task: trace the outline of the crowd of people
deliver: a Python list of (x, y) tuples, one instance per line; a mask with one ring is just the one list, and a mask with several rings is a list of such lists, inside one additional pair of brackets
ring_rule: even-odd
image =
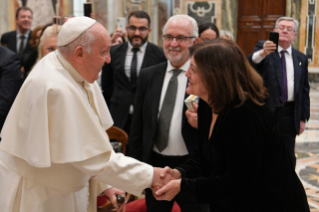
[[(296, 136), (304, 132), (306, 122), (310, 116), (310, 106), (307, 57), (291, 46), (297, 35), (299, 21), (289, 17), (282, 17), (277, 20), (274, 31), (279, 33), (278, 49), (273, 41), (259, 41), (250, 56), (246, 57), (229, 31), (219, 30), (214, 23), (198, 24), (195, 19), (187, 15), (175, 15), (169, 18), (163, 28), (163, 48), (147, 40), (152, 30), (150, 17), (145, 11), (133, 11), (128, 16), (126, 30), (116, 29), (112, 35), (93, 18), (68, 16), (62, 25), (52, 24), (37, 27), (31, 32), (32, 12), (28, 7), (20, 7), (16, 13), (17, 30), (1, 35), (0, 58), (0, 204), (3, 212), (22, 211), (65, 211), (69, 212), (96, 211), (96, 196), (104, 191), (118, 211), (125, 211), (125, 204), (117, 205), (116, 196), (126, 192), (139, 196), (144, 190), (147, 212), (170, 212), (176, 202), (182, 212), (267, 211), (308, 212), (309, 208), (304, 189), (295, 171), (296, 161), (294, 150)], [(105, 130), (113, 125), (123, 129), (129, 136), (126, 156), (113, 150)], [(198, 104), (194, 102), (192, 108), (187, 108), (183, 101), (191, 94), (199, 97)]]

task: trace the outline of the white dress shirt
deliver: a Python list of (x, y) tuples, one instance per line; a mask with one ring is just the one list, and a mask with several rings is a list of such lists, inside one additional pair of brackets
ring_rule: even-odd
[[(177, 76), (178, 82), (178, 87), (175, 104), (173, 113), (172, 115), (167, 147), (161, 152), (158, 149), (154, 144), (153, 150), (159, 154), (168, 155), (187, 155), (188, 153), (182, 134), (182, 124), (183, 110), (185, 94), (187, 82), (187, 78), (185, 74), (190, 65), (190, 61), (187, 61), (183, 66), (179, 68), (183, 71)], [(158, 113), (158, 118), (160, 113), (166, 92), (170, 79), (173, 75), (172, 70), (176, 68), (174, 68), (168, 60), (166, 72), (162, 88), (160, 101)]]
[[(131, 67), (132, 59), (134, 54), (132, 50), (133, 48), (133, 47), (129, 41), (128, 43), (128, 48), (126, 53), (125, 64), (125, 73), (126, 75), (129, 79), (130, 80), (131, 71)], [(137, 75), (138, 77), (143, 61), (143, 60), (145, 53), (148, 42), (145, 42), (139, 49), (139, 51), (137, 51)]]
[(29, 29), (25, 34), (21, 34), (17, 28), (16, 33), (17, 31), (16, 36), (17, 36), (16, 39), (17, 43), (16, 48), (18, 54), (19, 52), (19, 50), (21, 41), (20, 36), (23, 35), (24, 35), (25, 39), (24, 37), (24, 50), (26, 47), (28, 41), (29, 43), (28, 39), (30, 31)]

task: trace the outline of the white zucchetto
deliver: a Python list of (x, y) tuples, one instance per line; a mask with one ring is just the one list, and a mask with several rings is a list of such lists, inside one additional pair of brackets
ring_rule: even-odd
[(85, 31), (91, 27), (97, 21), (91, 18), (87, 17), (82, 16), (84, 17), (77, 17), (69, 19), (66, 23), (63, 24), (60, 31), (58, 35), (58, 41), (57, 46), (59, 47), (64, 46), (68, 44), (73, 41)]

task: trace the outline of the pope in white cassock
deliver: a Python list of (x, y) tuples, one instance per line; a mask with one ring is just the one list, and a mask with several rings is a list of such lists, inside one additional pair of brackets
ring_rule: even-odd
[(69, 212), (96, 211), (96, 196), (106, 188), (114, 201), (115, 195), (121, 193), (120, 189), (139, 196), (146, 187), (163, 185), (163, 179), (158, 176), (161, 170), (118, 153), (114, 153), (105, 130), (114, 124), (96, 81), (103, 65), (111, 60), (109, 52), (111, 45), (111, 40), (107, 30), (93, 19), (85, 17), (79, 17), (68, 20), (62, 27), (58, 37), (58, 50), (49, 54), (38, 62), (24, 83), (9, 113), (1, 133), (0, 154), (0, 212), (10, 212), (14, 211), (27, 212)]

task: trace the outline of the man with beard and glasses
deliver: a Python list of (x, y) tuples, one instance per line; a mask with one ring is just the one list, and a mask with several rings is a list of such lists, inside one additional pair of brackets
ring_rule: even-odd
[(133, 106), (133, 102), (136, 90), (136, 84), (137, 78), (141, 69), (158, 64), (166, 60), (162, 48), (159, 47), (147, 41), (149, 33), (151, 32), (149, 15), (143, 11), (133, 11), (128, 17), (128, 26), (126, 26), (127, 34), (129, 42), (120, 44), (112, 47), (110, 51), (112, 61), (108, 64), (105, 64), (102, 69), (101, 86), (104, 97), (109, 107), (114, 121), (114, 125), (124, 130), (129, 134), (131, 119), (134, 110)]
[(16, 23), (17, 29), (14, 31), (9, 32), (5, 33), (1, 36), (1, 44), (17, 54), (19, 54), (21, 61), (21, 65), (24, 66), (24, 60), (25, 62), (24, 56), (29, 52), (33, 49), (32, 48), (29, 43), (31, 39), (32, 35), (32, 31), (30, 30), (32, 22), (32, 11), (30, 8), (26, 7), (19, 7), (16, 12)]
[[(134, 105), (134, 111), (130, 139), (128, 144), (130, 149), (129, 156), (150, 164), (162, 167), (168, 166), (175, 167), (186, 161), (196, 148), (197, 144), (197, 129), (191, 126), (185, 114), (186, 108), (184, 100), (187, 96), (186, 92), (187, 78), (185, 74), (190, 65), (190, 57), (188, 48), (199, 41), (197, 23), (193, 18), (187, 15), (175, 15), (168, 20), (163, 29), (163, 42), (164, 53), (167, 59), (165, 62), (156, 65), (142, 70), (139, 77)], [(171, 201), (158, 201), (154, 198), (150, 189), (146, 189), (146, 197), (147, 211), (156, 212), (171, 211), (174, 201), (176, 201), (180, 207), (182, 212), (205, 212), (209, 211), (209, 206), (198, 203), (195, 195), (187, 193), (180, 193)]]

